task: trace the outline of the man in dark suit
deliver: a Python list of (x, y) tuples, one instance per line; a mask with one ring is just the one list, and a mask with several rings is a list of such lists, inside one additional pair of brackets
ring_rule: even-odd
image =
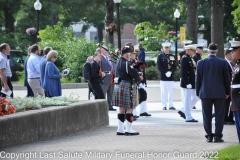
[(183, 55), (181, 62), (181, 80), (180, 85), (182, 89), (183, 96), (183, 105), (184, 107), (178, 112), (181, 116), (181, 112), (185, 114), (186, 122), (199, 122), (193, 118), (191, 114), (191, 110), (198, 100), (198, 97), (196, 96), (195, 85), (195, 76), (196, 64), (192, 58), (192, 57), (195, 53), (196, 47), (195, 45), (186, 45), (185, 48), (186, 53), (187, 54)]
[[(157, 66), (160, 73), (160, 82), (161, 94), (161, 98), (163, 110), (167, 110), (167, 108), (168, 106), (170, 110), (175, 110), (175, 108), (173, 105), (173, 88), (174, 80), (173, 76), (175, 71), (176, 71), (176, 60), (174, 55), (172, 54), (170, 54), (170, 49), (171, 43), (167, 42), (163, 43), (162, 42), (163, 52), (163, 53), (158, 55), (157, 60)], [(166, 91), (168, 92), (168, 100), (167, 102)]]
[(29, 84), (28, 85), (28, 80), (27, 67), (27, 63), (31, 53), (31, 47), (29, 47), (28, 50), (28, 54), (24, 61), (24, 86), (28, 87), (27, 88), (27, 93), (26, 97), (33, 97), (34, 95), (34, 94)]
[(112, 96), (114, 88), (114, 80), (113, 82), (114, 76), (114, 67), (111, 61), (110, 62), (111, 57), (110, 59), (108, 52), (109, 54), (108, 48), (106, 46), (102, 46), (101, 52), (102, 54), (102, 58), (100, 62), (98, 62), (101, 68), (102, 68), (102, 72), (107, 73), (105, 77), (103, 79), (103, 84), (101, 85), (103, 92), (106, 98), (106, 93), (107, 95), (107, 99), (110, 111), (116, 111), (116, 109), (114, 109), (111, 103), (112, 101)]
[[(231, 96), (230, 96), (226, 99), (225, 112), (224, 124), (235, 124), (235, 121), (233, 119), (233, 113), (230, 108)], [(230, 80), (232, 79), (232, 75), (234, 70), (234, 65), (232, 61), (232, 57), (231, 53), (232, 51), (227, 49), (225, 52), (225, 58), (229, 65), (228, 67)]]
[[(214, 142), (223, 142), (222, 135), (224, 120), (225, 102), (226, 98), (228, 98), (230, 94), (230, 80), (227, 61), (216, 56), (217, 52), (217, 44), (211, 43), (208, 48), (208, 57), (202, 60), (198, 61), (197, 65), (196, 84), (196, 94), (200, 97), (202, 104), (202, 108), (204, 128), (206, 133), (205, 137), (207, 138), (207, 142), (212, 142), (214, 137)], [(215, 109), (215, 133), (212, 133), (212, 108), (213, 104)]]

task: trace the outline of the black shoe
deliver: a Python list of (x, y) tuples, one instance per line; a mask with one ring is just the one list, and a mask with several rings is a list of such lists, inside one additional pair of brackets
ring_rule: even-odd
[(140, 116), (151, 116), (151, 114), (149, 114), (146, 112), (142, 113), (141, 112)]
[(139, 118), (139, 116), (135, 115), (136, 116), (132, 116), (135, 118)]
[(207, 140), (205, 141), (209, 142), (213, 142), (213, 136), (207, 136)]
[(117, 135), (125, 135), (125, 133), (117, 132)]
[(195, 105), (192, 109), (196, 109)]
[(184, 117), (182, 118), (186, 119), (185, 115), (182, 111), (178, 111), (178, 112), (180, 115), (180, 117)]
[(163, 107), (163, 110), (167, 110), (167, 108), (165, 107)]
[(186, 120), (186, 122), (198, 122), (198, 120), (193, 119), (191, 120)]
[(170, 110), (176, 110), (175, 107), (174, 108), (173, 106), (168, 109)]
[(126, 137), (127, 136), (130, 136), (139, 135), (139, 132), (135, 132), (131, 133), (129, 132), (125, 132)]
[(109, 107), (109, 111), (116, 111), (118, 109), (110, 108)]
[(225, 141), (221, 138), (217, 136), (214, 137), (214, 142), (216, 143), (220, 142), (224, 142)]
[(230, 120), (229, 123), (229, 125), (235, 125), (235, 121), (234, 120)]
[(225, 121), (225, 122), (223, 123), (227, 125), (231, 123), (229, 121)]
[(137, 119), (134, 115), (133, 117), (133, 121), (136, 121)]

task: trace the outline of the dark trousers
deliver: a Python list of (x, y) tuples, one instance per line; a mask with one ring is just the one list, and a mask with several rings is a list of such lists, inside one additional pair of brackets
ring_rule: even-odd
[(231, 97), (230, 96), (226, 99), (225, 114), (224, 122), (230, 122), (228, 121), (233, 122), (233, 113), (230, 108)]
[(143, 81), (141, 81), (147, 85), (146, 80), (145, 67), (143, 70)]
[(240, 110), (235, 111), (233, 113), (235, 118), (235, 122), (237, 131), (239, 142), (240, 144)]
[[(13, 88), (11, 81), (11, 77), (7, 77), (7, 83), (9, 88), (12, 92), (12, 94), (9, 96), (13, 98)], [(6, 97), (6, 94), (0, 92), (0, 97)], [(0, 87), (0, 91), (1, 91), (3, 86), (4, 86), (1, 80)]]
[[(224, 98), (212, 98), (214, 99), (203, 98), (202, 100), (201, 98), (202, 106), (202, 110), (203, 118), (204, 128), (207, 135), (208, 136), (217, 136), (221, 138), (223, 136), (222, 134), (224, 122), (225, 102), (226, 103)], [(215, 112), (215, 132), (213, 135), (212, 130), (212, 107), (214, 104)]]
[(26, 97), (34, 97), (34, 94), (30, 86), (29, 85), (28, 83), (27, 88), (27, 93)]
[(93, 90), (94, 96), (95, 94), (95, 99), (105, 99), (105, 97), (100, 83), (97, 83), (91, 82), (91, 86)]
[[(93, 90), (91, 86), (90, 82), (88, 82), (88, 100), (90, 100), (90, 93), (92, 92), (93, 94)], [(96, 99), (96, 96), (95, 97)]]

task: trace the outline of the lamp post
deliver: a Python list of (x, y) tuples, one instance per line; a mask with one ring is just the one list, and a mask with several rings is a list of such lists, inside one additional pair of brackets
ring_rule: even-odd
[(175, 49), (175, 58), (177, 58), (177, 32), (178, 28), (177, 30), (178, 26), (178, 19), (180, 16), (180, 14), (177, 8), (174, 13), (174, 18), (176, 19), (176, 23), (175, 28), (176, 26), (175, 30), (176, 28), (175, 32), (176, 30), (176, 34), (175, 37), (176, 35)]
[(117, 10), (117, 22), (118, 20), (117, 26), (118, 40), (118, 49), (121, 49), (121, 40), (120, 25), (120, 19), (119, 12), (119, 8), (121, 1), (122, 0), (113, 0), (114, 2), (115, 4), (116, 2)]
[[(34, 2), (34, 7), (36, 11), (37, 15), (37, 33), (38, 35), (39, 27), (39, 11), (41, 10), (42, 6), (42, 4), (38, 1), (40, 0), (36, 0), (35, 4)], [(36, 43), (37, 41), (37, 35), (36, 37)]]

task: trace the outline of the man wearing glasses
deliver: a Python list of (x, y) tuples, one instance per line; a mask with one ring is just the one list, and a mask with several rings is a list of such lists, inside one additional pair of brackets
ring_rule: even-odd
[[(175, 108), (173, 105), (173, 89), (174, 79), (173, 75), (176, 70), (176, 61), (174, 55), (170, 54), (170, 47), (171, 43), (167, 42), (166, 43), (162, 43), (163, 53), (159, 55), (158, 54), (157, 62), (157, 66), (160, 73), (160, 80), (161, 94), (161, 98), (163, 110), (167, 110), (167, 106), (169, 109), (170, 110), (175, 110)], [(168, 101), (166, 98), (166, 90), (168, 93)]]

